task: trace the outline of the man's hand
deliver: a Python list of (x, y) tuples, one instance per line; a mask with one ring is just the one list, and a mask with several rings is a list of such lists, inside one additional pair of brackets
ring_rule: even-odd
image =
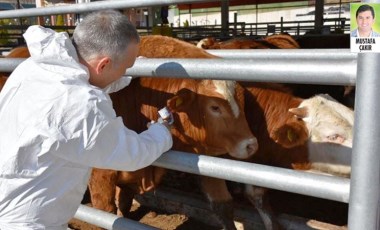
[[(174, 122), (174, 119), (173, 114), (172, 114), (166, 106), (158, 111), (159, 117), (157, 121), (159, 123), (164, 125), (170, 132), (171, 127)], [(150, 125), (156, 123), (155, 121), (151, 121), (151, 122), (147, 124), (148, 129)]]
[[(152, 121), (147, 123), (147, 128), (148, 128), (153, 124), (158, 123), (162, 124), (170, 131), (172, 127), (171, 123), (170, 125), (168, 121), (164, 120), (162, 120), (160, 117), (158, 122)], [(161, 121), (159, 120), (161, 119)]]
[(160, 123), (162, 124), (170, 131), (172, 127), (172, 126), (168, 121), (164, 120), (161, 122)]

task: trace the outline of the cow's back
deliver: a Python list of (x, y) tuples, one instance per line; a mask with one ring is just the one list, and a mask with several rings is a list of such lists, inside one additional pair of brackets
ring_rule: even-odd
[(204, 50), (186, 42), (168, 37), (159, 35), (148, 35), (146, 36), (142, 36), (140, 42), (140, 49), (138, 55), (149, 58), (216, 58), (216, 56), (210, 54)]
[(242, 38), (235, 38), (224, 41), (216, 42), (215, 38), (211, 38), (211, 37), (203, 39), (199, 42), (197, 46), (206, 49), (280, 49), (295, 49), (300, 48), (298, 44), (290, 35), (284, 34), (280, 34), (276, 35), (273, 35), (259, 39), (253, 39), (244, 37)]
[(291, 37), (290, 35), (284, 34), (276, 34), (278, 35), (274, 35), (266, 37), (264, 40), (273, 45), (281, 49), (296, 49), (300, 48), (300, 47), (296, 40)]
[(8, 58), (26, 58), (30, 57), (30, 54), (28, 48), (25, 46), (19, 46), (21, 47), (17, 47), (13, 49), (12, 49), (8, 55), (5, 56)]

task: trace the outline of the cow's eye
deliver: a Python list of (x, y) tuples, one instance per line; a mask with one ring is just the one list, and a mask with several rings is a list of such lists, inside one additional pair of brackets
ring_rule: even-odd
[(340, 143), (344, 142), (345, 138), (342, 136), (338, 134), (334, 134), (327, 136), (327, 139), (332, 142), (338, 142)]
[(328, 139), (332, 141), (336, 140), (339, 136), (338, 134), (333, 134), (335, 135), (330, 135), (329, 134)]
[(212, 105), (214, 106), (210, 106), (211, 111), (215, 113), (221, 113), (221, 110), (219, 106), (218, 106)]

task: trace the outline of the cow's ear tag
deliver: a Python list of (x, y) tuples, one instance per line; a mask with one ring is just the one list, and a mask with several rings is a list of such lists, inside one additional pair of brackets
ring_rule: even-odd
[(290, 122), (278, 127), (273, 129), (270, 133), (270, 137), (278, 144), (285, 148), (291, 148), (302, 145), (308, 140), (308, 135), (306, 127), (303, 124), (299, 122)]
[(295, 135), (292, 129), (288, 129), (287, 132), (287, 137), (290, 142), (293, 142), (295, 137)]
[(176, 100), (176, 104), (175, 102), (176, 107), (180, 106), (183, 102), (183, 99), (180, 97), (179, 96)]
[(177, 95), (171, 98), (167, 101), (167, 107), (171, 110), (169, 111), (175, 112), (179, 112), (181, 108), (182, 103), (183, 105), (183, 99), (179, 96)]
[(168, 99), (167, 103), (167, 107), (173, 112), (182, 112), (186, 111), (191, 108), (190, 106), (194, 100), (196, 96), (196, 93), (188, 89), (184, 88), (179, 91), (173, 97)]

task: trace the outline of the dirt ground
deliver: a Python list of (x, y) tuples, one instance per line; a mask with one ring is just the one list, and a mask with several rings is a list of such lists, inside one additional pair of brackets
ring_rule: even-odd
[[(192, 230), (196, 229), (209, 230), (214, 230), (218, 229), (218, 228), (204, 224), (192, 218), (182, 214), (169, 214), (159, 210), (155, 210), (151, 208), (147, 207), (141, 207), (138, 203), (134, 203), (132, 210), (132, 215), (131, 219), (138, 221), (141, 223), (155, 227), (159, 229), (168, 230), (176, 230), (174, 229), (183, 230)], [(92, 225), (75, 219), (72, 219), (69, 224), (69, 228), (77, 230), (99, 230), (102, 229)]]
[[(347, 223), (348, 205), (343, 203), (305, 196), (279, 191), (272, 190), (268, 193), (270, 202), (273, 208), (276, 213), (286, 214), (312, 220), (314, 220), (338, 226), (345, 226)], [(220, 228), (207, 224), (203, 223), (198, 219), (188, 216), (184, 214), (172, 213), (166, 211), (160, 210), (155, 207), (140, 206), (139, 202), (134, 202), (131, 211), (130, 219), (161, 229), (168, 230), (176, 229), (183, 230), (192, 230), (196, 229), (207, 230), (215, 230)], [(197, 196), (201, 195), (198, 184), (198, 176), (174, 171), (169, 171), (161, 186), (171, 188), (184, 190), (187, 192), (193, 193)], [(78, 230), (98, 230), (99, 228), (77, 220), (73, 219), (70, 223), (69, 227)], [(238, 203), (246, 205), (250, 203), (238, 192), (234, 192), (234, 200)]]
[[(131, 210), (130, 217), (127, 218), (164, 230), (172, 230), (176, 229), (181, 230), (192, 230), (196, 229), (209, 230), (215, 230), (220, 228), (205, 224), (191, 217), (184, 215), (185, 214), (170, 213), (151, 207), (141, 206), (138, 202), (134, 201)], [(185, 173), (173, 171), (168, 171), (161, 185), (162, 186), (166, 186), (187, 191), (194, 192), (198, 195), (200, 193), (197, 180), (197, 176)], [(99, 230), (102, 229), (92, 225), (75, 219), (72, 219), (69, 223), (69, 228), (77, 230)], [(92, 206), (88, 197), (90, 195), (87, 193), (82, 203)], [(186, 183), (182, 182), (186, 181)]]

